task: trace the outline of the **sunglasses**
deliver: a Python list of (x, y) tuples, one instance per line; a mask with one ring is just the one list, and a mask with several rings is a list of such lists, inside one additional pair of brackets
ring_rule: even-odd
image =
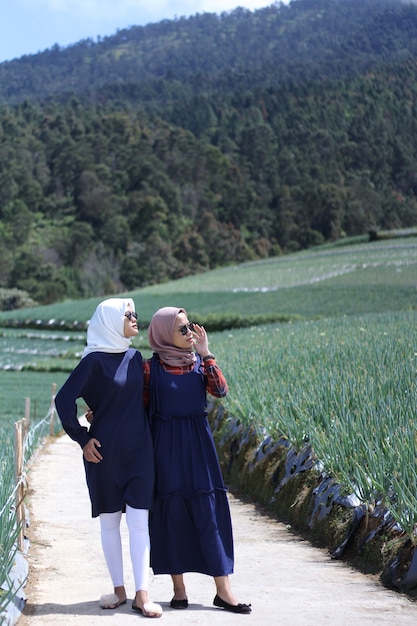
[(192, 332), (194, 332), (194, 324), (195, 323), (191, 322), (186, 325), (183, 325), (177, 329), (184, 337), (188, 332), (189, 329)]
[(133, 317), (136, 321), (138, 318), (138, 314), (135, 312), (128, 311), (125, 313), (125, 317), (130, 321), (131, 321)]

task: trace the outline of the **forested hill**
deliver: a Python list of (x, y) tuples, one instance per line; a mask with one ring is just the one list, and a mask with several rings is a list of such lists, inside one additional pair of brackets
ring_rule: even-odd
[[(220, 90), (225, 93), (255, 84), (269, 87), (284, 82), (303, 82), (310, 79), (335, 79), (389, 62), (395, 62), (415, 57), (417, 49), (417, 6), (398, 0), (294, 0), (288, 6), (278, 3), (254, 12), (241, 8), (219, 15), (207, 13), (141, 27), (135, 26), (118, 31), (115, 35), (96, 40), (87, 39), (66, 48), (54, 47), (36, 55), (30, 55), (0, 65), (0, 102), (15, 103), (24, 100), (68, 93), (96, 93), (97, 89), (119, 85), (141, 85), (141, 99), (146, 100), (150, 94), (164, 97), (167, 92), (176, 92), (178, 84), (186, 85), (186, 91), (201, 94)], [(161, 80), (171, 85), (162, 89)]]
[(89, 40), (0, 64), (0, 288), (19, 288), (43, 304), (67, 297), (99, 295), (171, 279), (222, 265), (284, 253), (379, 228), (417, 226), (417, 5), (396, 0), (294, 0), (288, 6), (278, 4), (253, 12), (240, 9), (219, 16), (206, 14), (127, 29), (97, 41)]

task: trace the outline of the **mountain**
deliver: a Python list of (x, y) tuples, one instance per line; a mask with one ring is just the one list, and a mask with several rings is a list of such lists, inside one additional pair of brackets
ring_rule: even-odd
[(161, 81), (172, 84), (174, 90), (178, 83), (186, 83), (195, 95), (211, 93), (220, 89), (227, 92), (239, 88), (288, 82), (335, 78), (362, 71), (388, 62), (392, 63), (415, 57), (417, 49), (417, 10), (415, 5), (396, 0), (293, 0), (289, 6), (278, 3), (253, 12), (242, 8), (218, 15), (208, 13), (119, 30), (115, 35), (96, 40), (88, 39), (66, 48), (55, 46), (43, 52), (0, 64), (0, 102), (14, 104), (26, 99), (38, 99), (65, 94), (92, 94), (104, 87), (136, 85), (144, 86), (142, 98), (146, 101), (149, 91), (158, 93)]
[(280, 254), (380, 228), (397, 228), (417, 225), (417, 156), (415, 142), (417, 127), (417, 5), (396, 0), (294, 0), (289, 5), (277, 4), (252, 12), (241, 8), (220, 15), (206, 14), (121, 30), (111, 37), (85, 41), (0, 64), (0, 288), (18, 288), (42, 303), (64, 298), (104, 294), (171, 279), (226, 264)]

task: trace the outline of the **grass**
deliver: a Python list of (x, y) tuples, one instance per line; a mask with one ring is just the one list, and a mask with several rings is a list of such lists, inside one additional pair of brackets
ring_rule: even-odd
[[(51, 403), (52, 387), (54, 382), (59, 388), (68, 376), (68, 372), (55, 372), (51, 373), (45, 372), (9, 371), (0, 371), (0, 404), (1, 408), (0, 421), (0, 429), (2, 424), (7, 423), (8, 430), (12, 431), (11, 424), (25, 416), (25, 408), (26, 398), (30, 398), (31, 410), (31, 419), (36, 420), (44, 417), (48, 411)], [(5, 442), (0, 436), (0, 444)], [(1, 445), (0, 452), (3, 447)]]

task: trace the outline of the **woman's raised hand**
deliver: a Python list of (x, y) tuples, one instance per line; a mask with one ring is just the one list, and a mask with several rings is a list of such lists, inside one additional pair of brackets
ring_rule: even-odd
[(194, 324), (194, 332), (195, 342), (194, 346), (197, 353), (203, 357), (209, 354), (208, 341), (207, 334), (203, 326), (197, 325), (199, 324)]

